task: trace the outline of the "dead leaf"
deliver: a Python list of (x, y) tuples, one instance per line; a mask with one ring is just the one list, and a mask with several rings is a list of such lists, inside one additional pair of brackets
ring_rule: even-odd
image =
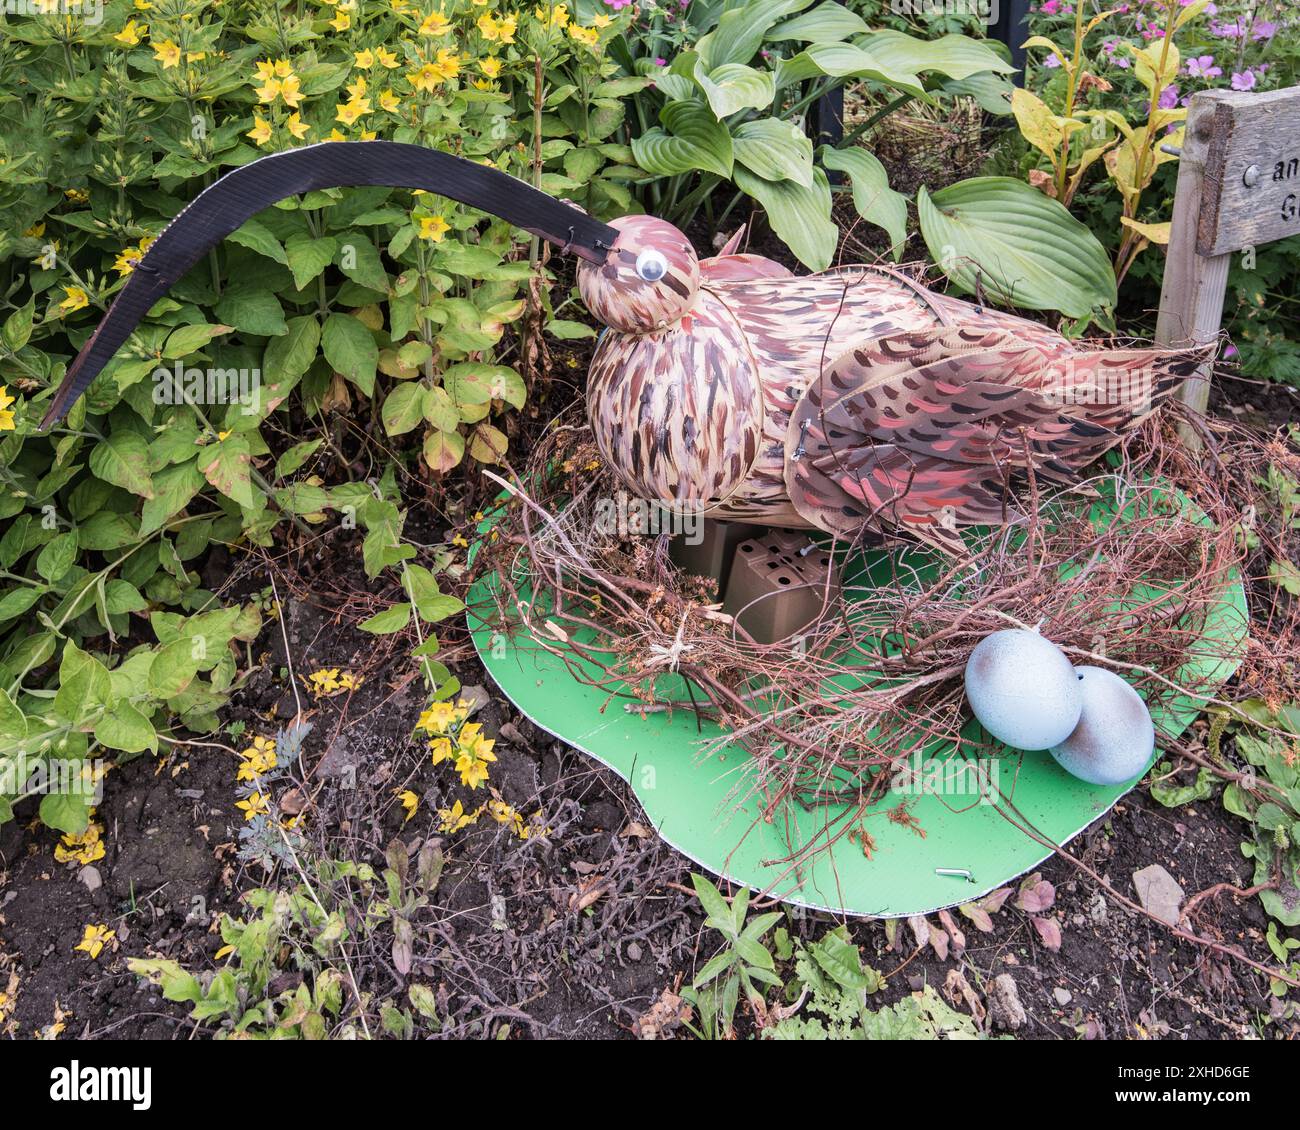
[(1036, 873), (1021, 883), (1015, 906), (1028, 913), (1034, 914), (1049, 910), (1055, 901), (1055, 890), (1053, 885), (1042, 878), (1040, 873)]
[(691, 1006), (670, 988), (665, 987), (656, 1002), (632, 1024), (632, 1032), (639, 1039), (652, 1040), (672, 1031), (691, 1019), (693, 1012)]
[(923, 915), (913, 915), (906, 920), (913, 936), (917, 947), (922, 949), (931, 939), (931, 927)]
[(986, 1014), (985, 1007), (960, 970), (953, 969), (948, 972), (945, 982), (945, 992), (951, 1004), (955, 1006), (964, 1001), (969, 1009), (972, 1017), (978, 1025), (983, 1022)]
[(965, 903), (958, 906), (959, 912), (974, 924), (976, 928), (982, 932), (989, 933), (993, 931), (993, 924), (988, 912), (977, 903)]
[(609, 879), (604, 876), (593, 876), (588, 879), (580, 882), (576, 890), (569, 896), (569, 910), (578, 913), (591, 906), (609, 891)]
[(999, 912), (1007, 900), (1013, 893), (1013, 889), (1009, 886), (998, 889), (983, 897), (978, 904), (991, 915)]
[(945, 909), (938, 912), (939, 919), (946, 931), (951, 942), (953, 955), (958, 958), (965, 951), (966, 941), (964, 933), (957, 924), (949, 911)]
[(1036, 930), (1043, 945), (1051, 952), (1059, 952), (1062, 942), (1062, 935), (1058, 924), (1053, 918), (1034, 916), (1029, 919)]

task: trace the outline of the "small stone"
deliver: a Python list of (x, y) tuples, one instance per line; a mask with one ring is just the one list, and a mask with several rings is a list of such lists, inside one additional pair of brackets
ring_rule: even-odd
[(988, 1011), (993, 1024), (1010, 1031), (1016, 1031), (1027, 1023), (1027, 1015), (1020, 999), (1016, 982), (1010, 974), (1004, 973), (994, 978), (987, 999)]
[(634, 962), (640, 962), (643, 955), (643, 951), (641, 947), (637, 942), (634, 941), (628, 944), (626, 952), (628, 960)]
[(1176, 926), (1181, 915), (1184, 891), (1164, 867), (1158, 864), (1154, 864), (1134, 873), (1132, 877), (1138, 899), (1143, 908), (1167, 925)]
[(86, 887), (92, 893), (97, 890), (102, 886), (102, 878), (98, 869), (92, 865), (86, 865), (81, 868), (78, 873), (78, 878)]
[(1071, 992), (1062, 987), (1058, 987), (1053, 990), (1053, 995), (1059, 1006), (1065, 1007), (1073, 1000)]
[(491, 702), (491, 695), (483, 686), (475, 684), (463, 687), (457, 696), (457, 701), (463, 701), (467, 703), (469, 712), (467, 717), (471, 717), (480, 710)]
[(1093, 924), (1098, 926), (1106, 924), (1108, 916), (1107, 900), (1103, 895), (1097, 894), (1089, 907), (1089, 916)]

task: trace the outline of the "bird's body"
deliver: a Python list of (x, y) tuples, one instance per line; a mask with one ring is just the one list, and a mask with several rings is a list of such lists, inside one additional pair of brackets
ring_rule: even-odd
[[(1134, 427), (1195, 363), (1188, 355), (1153, 351), (1085, 351), (1041, 324), (930, 291), (892, 268), (856, 267), (798, 278), (770, 260), (725, 254), (683, 271), (667, 309), (638, 309), (635, 322), (613, 316), (590, 365), (588, 416), (605, 459), (638, 496), (714, 518), (793, 528), (816, 528), (849, 538), (899, 529), (953, 550), (957, 527), (1012, 518), (1005, 490), (1011, 472), (1031, 467), (1047, 478), (1066, 480)], [(597, 318), (613, 296), (599, 293), (602, 272), (619, 271), (617, 256), (605, 267), (582, 264), (579, 285)], [(663, 251), (667, 225), (645, 216), (614, 223), (633, 245), (651, 241)], [(688, 246), (670, 259), (689, 263)]]

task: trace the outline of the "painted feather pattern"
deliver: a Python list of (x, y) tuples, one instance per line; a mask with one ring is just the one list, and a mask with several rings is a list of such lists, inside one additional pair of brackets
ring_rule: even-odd
[[(675, 229), (662, 221), (642, 217), (616, 222), (616, 254), (605, 268), (579, 265), (579, 285), (590, 310), (613, 312), (592, 366), (588, 415), (606, 459), (642, 498), (701, 506), (710, 517), (781, 527), (815, 528), (852, 541), (902, 534), (961, 554), (961, 527), (1016, 521), (1015, 486), (1030, 469), (1041, 480), (1067, 483), (1130, 431), (1207, 358), (1201, 353), (1152, 350), (1085, 350), (1041, 324), (934, 292), (888, 267), (856, 267), (801, 277), (729, 245), (718, 258), (694, 262)], [(639, 279), (643, 249), (665, 247), (665, 281)]]

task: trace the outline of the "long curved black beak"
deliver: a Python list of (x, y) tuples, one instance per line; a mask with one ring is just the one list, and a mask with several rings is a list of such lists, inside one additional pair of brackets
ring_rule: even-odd
[(113, 356), (152, 307), (207, 252), (256, 213), (289, 196), (330, 187), (383, 186), (422, 189), (488, 212), (591, 262), (602, 264), (617, 235), (617, 230), (505, 173), (443, 152), (414, 145), (385, 141), (327, 142), (269, 155), (230, 172), (207, 188), (166, 227), (136, 266), (100, 323), (71, 364), (41, 423), (42, 430), (59, 421)]

